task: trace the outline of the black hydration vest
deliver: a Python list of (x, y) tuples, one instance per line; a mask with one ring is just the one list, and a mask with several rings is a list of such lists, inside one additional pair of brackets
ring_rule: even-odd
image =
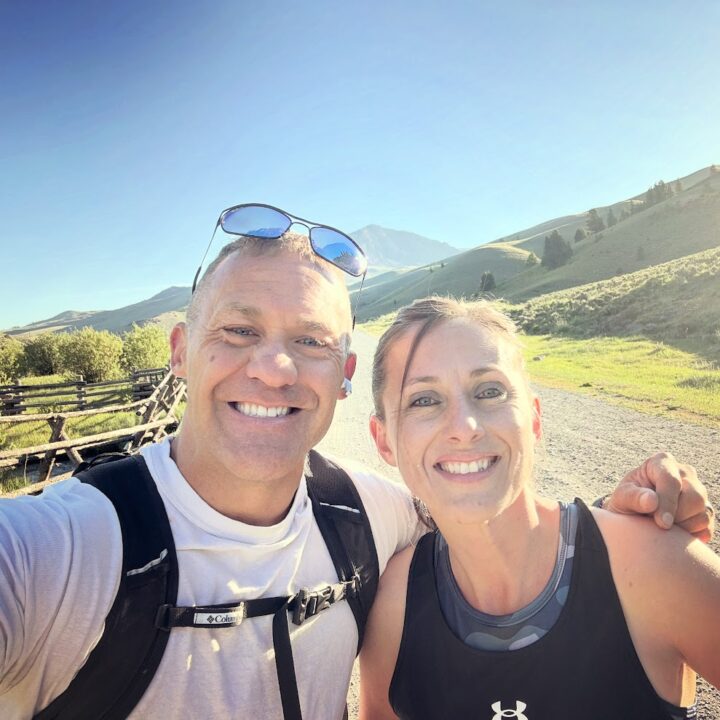
[(280, 693), (285, 720), (302, 720), (288, 627), (288, 614), (295, 625), (340, 601), (348, 600), (358, 628), (358, 653), (362, 643), (367, 617), (376, 592), (379, 574), (378, 560), (369, 522), (354, 483), (342, 469), (311, 450), (309, 457), (310, 473), (306, 479), (313, 512), (336, 569), (339, 581), (314, 592), (304, 589), (291, 596), (263, 598), (210, 606), (177, 607), (178, 565), (173, 537), (164, 505), (143, 457), (114, 455), (78, 469), (78, 479), (101, 490), (114, 505), (120, 523), (123, 545), (123, 560), (119, 590), (105, 622), (103, 635), (68, 688), (35, 716), (35, 720), (120, 720), (127, 718), (146, 691), (160, 663), (173, 627), (232, 627), (254, 616), (273, 615), (273, 640)]
[(671, 718), (648, 679), (634, 649), (612, 577), (606, 547), (593, 517), (582, 501), (577, 501), (579, 518), (572, 579), (568, 599), (560, 617), (546, 635), (527, 647), (507, 652), (482, 651), (468, 646), (452, 632), (444, 619), (437, 594), (434, 561), (435, 532), (424, 536), (418, 543), (410, 569), (402, 640), (389, 693), (390, 704), (401, 720), (506, 720), (667, 720)]

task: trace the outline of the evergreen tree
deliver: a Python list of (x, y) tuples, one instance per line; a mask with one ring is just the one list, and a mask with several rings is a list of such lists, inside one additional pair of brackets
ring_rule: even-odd
[(550, 269), (554, 269), (566, 264), (569, 260), (573, 253), (571, 246), (555, 229), (551, 234), (545, 238), (544, 249), (541, 265)]
[(538, 257), (537, 256), (534, 252), (530, 252), (528, 256), (527, 255), (526, 264), (528, 266), (535, 266), (540, 262)]
[(606, 222), (608, 228), (612, 227), (618, 223), (617, 219), (613, 212), (612, 208), (611, 208), (608, 213)]
[(496, 285), (494, 277), (492, 273), (493, 272), (485, 271), (481, 277), (480, 290), (482, 292), (488, 292), (495, 289)]
[(605, 228), (605, 223), (599, 215), (597, 209), (591, 209), (588, 214), (588, 218), (586, 222), (587, 228), (590, 233), (595, 233), (601, 231)]
[(583, 228), (578, 228), (575, 233), (574, 237), (574, 241), (577, 243), (582, 241), (583, 240), (587, 237), (587, 231)]

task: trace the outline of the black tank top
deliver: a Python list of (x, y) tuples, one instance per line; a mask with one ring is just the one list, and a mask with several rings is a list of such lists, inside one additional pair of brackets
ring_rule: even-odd
[(611, 574), (606, 547), (591, 513), (581, 501), (577, 500), (579, 516), (573, 574), (566, 605), (554, 626), (538, 641), (523, 648), (507, 652), (482, 651), (468, 646), (452, 632), (444, 619), (436, 589), (434, 562), (435, 533), (426, 535), (419, 542), (410, 568), (403, 635), (389, 694), (390, 703), (401, 720), (504, 720), (668, 720), (672, 719), (648, 679), (634, 649)]

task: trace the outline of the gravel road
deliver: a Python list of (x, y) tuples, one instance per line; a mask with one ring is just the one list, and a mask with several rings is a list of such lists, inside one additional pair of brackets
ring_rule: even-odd
[[(539, 489), (546, 495), (566, 500), (579, 496), (588, 501), (609, 491), (624, 472), (636, 466), (654, 451), (664, 450), (695, 466), (699, 476), (708, 486), (710, 497), (715, 507), (720, 507), (720, 428), (708, 428), (643, 414), (608, 404), (600, 400), (559, 390), (535, 387), (543, 403), (545, 440), (537, 452), (536, 475)], [(395, 479), (400, 479), (379, 457), (370, 438), (367, 426), (372, 409), (370, 386), (370, 370), (376, 339), (356, 330), (352, 345), (359, 357), (358, 368), (353, 384), (353, 396), (339, 404), (331, 431), (319, 446), (321, 450), (339, 456), (350, 456)], [(720, 720), (720, 693), (700, 680), (698, 688), (698, 719)], [(357, 696), (358, 678), (355, 672), (349, 698), (350, 718), (357, 718)], [(713, 541), (713, 549), (720, 553), (720, 538)]]

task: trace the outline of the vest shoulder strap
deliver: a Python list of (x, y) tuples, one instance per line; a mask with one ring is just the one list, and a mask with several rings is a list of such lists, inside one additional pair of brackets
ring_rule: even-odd
[(315, 451), (309, 453), (310, 474), (307, 479), (308, 492), (317, 522), (341, 582), (349, 581), (356, 577), (359, 582), (359, 590), (347, 597), (357, 625), (358, 633), (357, 653), (362, 645), (367, 618), (377, 591), (379, 576), (379, 562), (372, 532), (367, 514), (355, 485), (344, 470)]
[(159, 605), (175, 603), (177, 598), (178, 568), (175, 547), (164, 505), (143, 458), (138, 455), (93, 466), (78, 473), (79, 479), (100, 489), (112, 502), (119, 518), (123, 544), (123, 560), (119, 589), (106, 620), (102, 637), (68, 688), (46, 708), (36, 715), (36, 720), (77, 720), (91, 718), (106, 720), (119, 720), (127, 717), (145, 692), (159, 665), (170, 634), (156, 626), (156, 612)]

